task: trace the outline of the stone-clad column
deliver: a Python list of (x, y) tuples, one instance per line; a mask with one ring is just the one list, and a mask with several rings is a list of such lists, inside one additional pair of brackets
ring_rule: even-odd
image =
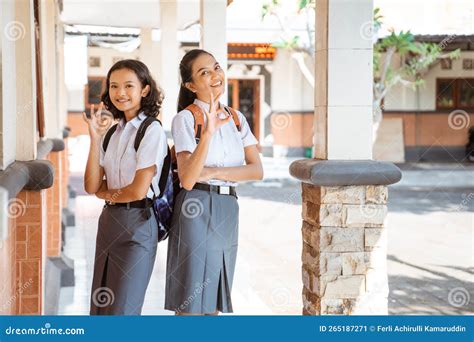
[(303, 314), (310, 315), (341, 314), (387, 314), (388, 285), (386, 263), (387, 234), (384, 223), (387, 213), (387, 185), (398, 182), (401, 177), (400, 170), (392, 163), (372, 161), (372, 41), (364, 41), (366, 34), (364, 28), (372, 22), (372, 0), (317, 0), (316, 37), (316, 66), (314, 130), (314, 159), (297, 160), (290, 167), (290, 174), (302, 181), (302, 194), (303, 200), (302, 221), (303, 248), (302, 252)]

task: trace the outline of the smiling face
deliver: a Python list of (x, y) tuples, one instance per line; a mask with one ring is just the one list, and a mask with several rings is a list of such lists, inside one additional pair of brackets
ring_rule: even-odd
[(185, 84), (188, 89), (195, 93), (198, 99), (203, 101), (209, 103), (211, 97), (210, 95), (212, 91), (215, 100), (217, 100), (219, 96), (223, 94), (224, 90), (225, 78), (224, 72), (213, 56), (203, 53), (194, 60), (192, 67), (192, 81), (188, 82)]
[(148, 84), (143, 88), (141, 83), (136, 74), (132, 70), (126, 69), (119, 69), (112, 72), (110, 76), (109, 89), (109, 96), (112, 103), (118, 110), (124, 112), (127, 120), (137, 115), (141, 105), (141, 99), (148, 94), (150, 88)]

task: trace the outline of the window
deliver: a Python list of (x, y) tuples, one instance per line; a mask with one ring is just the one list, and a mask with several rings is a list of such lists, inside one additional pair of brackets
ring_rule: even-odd
[(452, 69), (452, 60), (447, 58), (443, 58), (442, 60), (441, 58), (441, 69), (445, 70), (449, 70)]
[(474, 69), (474, 59), (463, 59), (463, 69), (466, 70), (470, 70)]
[(95, 57), (91, 56), (90, 58), (89, 56), (89, 67), (100, 67), (101, 63), (101, 61), (100, 57)]
[(85, 88), (85, 101), (86, 109), (89, 110), (91, 104), (99, 104), (101, 100), (101, 96), (105, 88), (105, 84), (106, 78), (104, 77), (89, 77), (88, 81), (88, 85)]
[(474, 109), (474, 79), (466, 79), (461, 78), (457, 79), (437, 79), (436, 90), (436, 109)]

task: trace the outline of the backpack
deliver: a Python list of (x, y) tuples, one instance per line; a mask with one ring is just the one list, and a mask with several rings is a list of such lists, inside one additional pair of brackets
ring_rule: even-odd
[[(196, 140), (196, 144), (198, 144), (201, 137), (202, 132), (204, 125), (204, 113), (201, 108), (201, 107), (194, 103), (189, 104), (185, 109), (190, 111), (193, 116), (194, 120), (194, 137)], [(173, 176), (174, 192), (176, 196), (181, 189), (178, 176), (178, 160), (176, 156), (176, 151), (173, 145), (171, 149), (171, 165), (173, 169)], [(239, 118), (235, 109), (227, 106), (223, 106), (224, 110), (230, 115), (234, 121), (235, 126), (240, 133), (241, 126)]]
[[(172, 155), (168, 145), (167, 151), (159, 181), (160, 194), (157, 196), (152, 184), (151, 183), (151, 188), (154, 194), (153, 203), (153, 210), (158, 227), (158, 242), (165, 240), (168, 237), (171, 226), (171, 220), (173, 208), (175, 191), (174, 190), (175, 186), (173, 182), (174, 179), (171, 164)], [(137, 153), (140, 144), (145, 134), (147, 128), (156, 120), (161, 126), (161, 122), (157, 119), (153, 117), (147, 117), (141, 124), (138, 129), (134, 143), (134, 148)], [(116, 130), (118, 124), (116, 124), (107, 131), (103, 141), (103, 148), (105, 153), (111, 137)]]

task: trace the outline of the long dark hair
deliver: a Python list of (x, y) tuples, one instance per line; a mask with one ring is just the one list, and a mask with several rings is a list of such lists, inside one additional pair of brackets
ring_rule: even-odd
[(108, 72), (106, 80), (106, 87), (101, 99), (104, 104), (106, 109), (112, 113), (115, 119), (121, 119), (125, 117), (124, 113), (116, 108), (113, 104), (109, 95), (110, 77), (113, 71), (123, 69), (127, 69), (135, 73), (141, 84), (142, 88), (143, 88), (149, 85), (150, 90), (147, 96), (141, 98), (141, 103), (139, 113), (143, 111), (145, 115), (155, 117), (159, 114), (163, 98), (163, 93), (152, 77), (150, 72), (146, 65), (139, 60), (125, 59), (115, 63)]
[(195, 60), (202, 54), (207, 54), (213, 57), (211, 53), (201, 49), (194, 49), (187, 52), (182, 59), (179, 66), (181, 79), (180, 91), (179, 92), (177, 110), (179, 112), (184, 109), (188, 106), (193, 103), (196, 98), (196, 94), (191, 91), (185, 87), (185, 83), (192, 81), (192, 67)]

